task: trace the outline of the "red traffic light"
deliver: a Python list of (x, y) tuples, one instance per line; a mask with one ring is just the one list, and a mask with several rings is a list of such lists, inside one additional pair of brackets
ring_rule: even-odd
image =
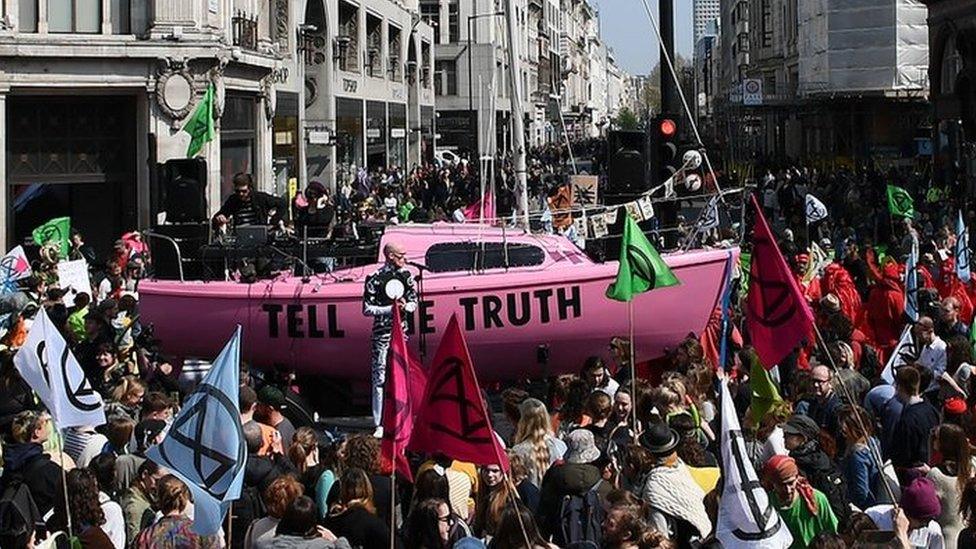
[(660, 122), (659, 127), (661, 134), (665, 137), (670, 137), (674, 136), (677, 130), (676, 124), (673, 120), (669, 119), (662, 119)]

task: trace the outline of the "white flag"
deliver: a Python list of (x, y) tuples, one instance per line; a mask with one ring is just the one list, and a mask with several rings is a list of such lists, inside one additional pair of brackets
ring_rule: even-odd
[(806, 212), (806, 219), (808, 224), (820, 221), (828, 217), (828, 212), (826, 206), (817, 198), (811, 194), (807, 194), (805, 198)]
[(79, 426), (98, 426), (106, 422), (101, 395), (93, 389), (82, 369), (61, 335), (43, 308), (38, 313), (31, 327), (26, 341), (14, 358), (16, 369), (49, 410), (57, 426), (62, 429)]
[(912, 324), (908, 324), (904, 329), (902, 334), (897, 344), (885, 366), (881, 374), (882, 379), (889, 384), (894, 384), (894, 372), (899, 367), (908, 364), (913, 364), (919, 358), (920, 350), (915, 340)]
[(718, 202), (719, 196), (717, 195), (711, 198), (702, 213), (700, 220), (700, 231), (709, 231), (719, 226), (720, 222), (720, 216), (718, 206)]
[(22, 246), (18, 245), (0, 259), (0, 284), (5, 283), (11, 283), (29, 277), (32, 273), (31, 267)]
[(724, 487), (718, 514), (716, 536), (724, 547), (768, 549), (785, 549), (793, 543), (792, 536), (761, 485), (747, 453), (737, 415), (727, 385), (723, 380), (721, 400), (722, 414), (722, 456)]

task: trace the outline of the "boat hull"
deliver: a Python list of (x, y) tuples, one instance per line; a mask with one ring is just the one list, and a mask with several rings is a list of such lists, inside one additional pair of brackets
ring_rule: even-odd
[[(165, 355), (204, 358), (215, 357), (238, 323), (243, 326), (243, 359), (260, 368), (281, 367), (300, 373), (360, 381), (368, 380), (371, 319), (362, 314), (362, 280), (374, 267), (337, 275), (336, 280), (303, 282), (298, 278), (283, 278), (255, 283), (144, 281), (140, 287), (140, 306), (143, 322), (154, 326)], [(426, 337), (428, 359), (433, 356), (450, 316), (457, 314), (480, 378), (486, 381), (521, 379), (577, 371), (590, 354), (609, 358), (608, 342), (614, 336), (628, 336), (628, 304), (607, 299), (604, 292), (616, 275), (617, 262), (528, 273), (504, 272), (444, 277), (431, 276), (424, 283), (423, 303), (410, 318), (410, 346), (417, 350), (421, 331)], [(659, 357), (692, 332), (701, 333), (720, 298), (727, 266), (737, 250), (694, 252), (665, 256), (682, 285), (654, 290), (637, 296), (633, 302), (635, 351), (639, 361)], [(539, 347), (548, 346), (548, 362), (540, 363)]]

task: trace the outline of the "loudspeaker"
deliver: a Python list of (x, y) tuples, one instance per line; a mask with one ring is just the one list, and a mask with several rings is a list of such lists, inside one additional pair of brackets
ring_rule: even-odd
[(639, 194), (648, 190), (647, 181), (647, 136), (645, 131), (610, 131), (608, 137), (608, 184), (605, 194), (606, 198), (619, 197), (624, 201), (635, 197)]
[(172, 223), (199, 223), (207, 220), (207, 203), (206, 198), (207, 176), (207, 165), (206, 160), (198, 158), (190, 159), (172, 159), (161, 165), (157, 165), (159, 172), (158, 183), (160, 199), (159, 204), (161, 211), (166, 211), (166, 221)]

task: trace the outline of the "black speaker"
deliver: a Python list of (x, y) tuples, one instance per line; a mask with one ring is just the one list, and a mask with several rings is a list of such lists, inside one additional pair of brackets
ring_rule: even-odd
[(619, 197), (624, 200), (635, 197), (641, 193), (648, 190), (647, 179), (647, 137), (645, 131), (610, 131), (608, 137), (608, 184), (605, 194), (607, 198), (614, 197)]
[(206, 160), (198, 158), (190, 159), (174, 159), (158, 166), (159, 173), (158, 180), (159, 193), (160, 197), (159, 206), (162, 211), (166, 212), (166, 221), (172, 223), (199, 223), (207, 220), (207, 203), (206, 198), (207, 176), (207, 165)]

